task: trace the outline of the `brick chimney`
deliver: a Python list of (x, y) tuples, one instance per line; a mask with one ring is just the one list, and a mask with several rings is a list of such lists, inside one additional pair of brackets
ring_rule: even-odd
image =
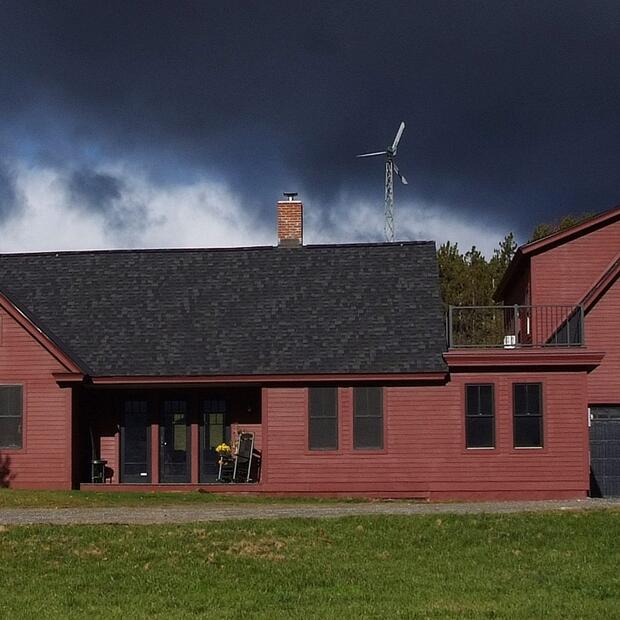
[(282, 247), (297, 247), (303, 245), (303, 206), (302, 202), (296, 199), (298, 193), (292, 192), (284, 192), (285, 200), (278, 201), (277, 206), (277, 223), (278, 245)]

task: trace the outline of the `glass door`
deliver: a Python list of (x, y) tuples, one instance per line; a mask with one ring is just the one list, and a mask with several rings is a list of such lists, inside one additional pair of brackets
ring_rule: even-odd
[(147, 483), (151, 482), (150, 431), (147, 400), (126, 400), (124, 404), (121, 431), (121, 465), (120, 480), (124, 483)]
[(183, 483), (190, 482), (190, 427), (187, 422), (187, 403), (183, 400), (167, 400), (163, 402), (162, 418), (160, 428), (160, 483)]
[(223, 442), (229, 443), (230, 439), (230, 426), (227, 425), (227, 405), (224, 399), (208, 399), (204, 401), (203, 406), (201, 430), (201, 482), (214, 482), (217, 480), (219, 471), (219, 456), (214, 449)]

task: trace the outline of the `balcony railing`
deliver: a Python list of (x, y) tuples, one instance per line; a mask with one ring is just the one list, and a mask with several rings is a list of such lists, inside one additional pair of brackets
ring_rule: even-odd
[(504, 348), (508, 349), (528, 347), (571, 347), (584, 345), (584, 318), (582, 306), (553, 305), (521, 306), (450, 306), (447, 315), (448, 348)]

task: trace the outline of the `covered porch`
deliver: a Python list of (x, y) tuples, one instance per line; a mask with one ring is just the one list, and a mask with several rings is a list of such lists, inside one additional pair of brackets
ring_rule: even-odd
[[(263, 440), (261, 390), (259, 386), (185, 386), (181, 387), (139, 386), (124, 387), (91, 385), (74, 388), (74, 462), (77, 466), (75, 476), (80, 488), (126, 490), (153, 489), (161, 486), (171, 490), (177, 487), (185, 489), (213, 485), (219, 490), (247, 488), (247, 484), (236, 484), (242, 480), (252, 485), (259, 483)], [(253, 439), (252, 454), (248, 475), (238, 476), (233, 484), (231, 468), (221, 477), (220, 457), (215, 448), (222, 443), (234, 446), (242, 434)], [(233, 466), (230, 460), (224, 465)]]

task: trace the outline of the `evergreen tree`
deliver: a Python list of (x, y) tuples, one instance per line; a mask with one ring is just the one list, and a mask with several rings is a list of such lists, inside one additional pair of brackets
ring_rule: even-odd
[[(479, 344), (486, 343), (493, 345), (501, 341), (504, 330), (504, 320), (502, 311), (495, 308), (494, 292), (514, 255), (517, 246), (513, 234), (509, 233), (494, 251), (492, 256), (489, 260), (474, 246), (463, 255), (459, 250), (458, 245), (447, 242), (441, 245), (437, 252), (442, 300), (445, 307), (458, 306), (451, 314), (453, 336), (458, 339), (460, 344), (474, 342)], [(461, 306), (487, 306), (486, 310), (478, 308), (473, 309)]]
[(440, 287), (442, 299), (445, 305), (461, 305), (465, 304), (465, 290), (467, 278), (467, 271), (465, 261), (463, 256), (459, 251), (457, 242), (453, 244), (448, 241), (440, 246), (437, 252), (437, 256), (439, 269)]
[(442, 298), (445, 305), (494, 305), (493, 294), (514, 255), (517, 246), (513, 233), (509, 233), (500, 243), (489, 260), (474, 246), (464, 254), (461, 253), (456, 243), (446, 242), (439, 247), (437, 254)]
[(534, 228), (530, 242), (540, 239), (580, 223), (594, 216), (596, 214), (590, 212), (586, 212), (578, 215), (570, 214), (565, 216), (558, 221), (551, 223), (541, 223)]
[(494, 292), (501, 281), (517, 249), (517, 244), (513, 234), (511, 231), (500, 243), (498, 248), (495, 249), (492, 257), (489, 262), (489, 268), (491, 273), (492, 287)]

